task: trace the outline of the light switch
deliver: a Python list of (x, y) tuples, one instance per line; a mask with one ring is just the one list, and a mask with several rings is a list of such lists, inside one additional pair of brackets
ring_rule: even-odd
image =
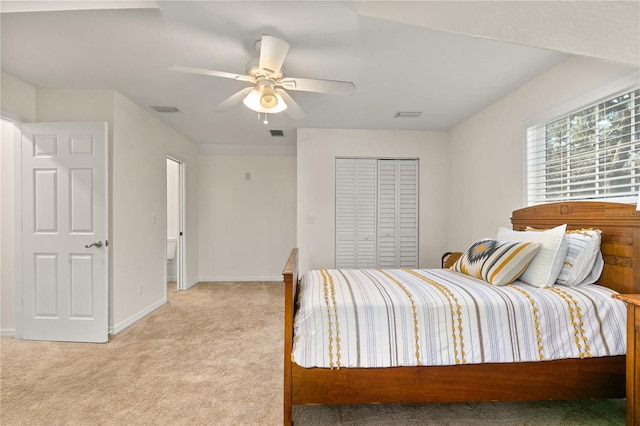
[(251, 180), (251, 174), (250, 172), (246, 172), (245, 175), (245, 180)]
[(306, 223), (309, 224), (315, 224), (315, 216), (306, 216)]

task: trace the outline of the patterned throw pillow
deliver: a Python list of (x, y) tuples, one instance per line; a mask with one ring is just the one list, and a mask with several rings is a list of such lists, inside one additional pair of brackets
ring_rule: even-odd
[(541, 248), (541, 243), (525, 242), (503, 242), (491, 239), (484, 239), (474, 243), (452, 267), (452, 270), (477, 278), (498, 286), (505, 285), (513, 282), (522, 274)]
[(557, 283), (569, 286), (575, 286), (593, 283), (593, 279), (586, 280), (595, 272), (597, 282), (602, 269), (601, 264), (599, 272), (593, 269), (600, 253), (601, 237), (601, 230), (584, 229), (577, 230), (567, 231), (566, 237), (568, 244), (568, 249), (564, 265), (560, 274), (557, 279)]

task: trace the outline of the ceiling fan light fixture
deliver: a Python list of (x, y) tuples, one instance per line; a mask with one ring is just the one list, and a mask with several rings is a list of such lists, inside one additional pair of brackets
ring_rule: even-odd
[(261, 100), (263, 97), (264, 92), (254, 89), (245, 97), (243, 101), (244, 105), (253, 110), (259, 113), (278, 113), (283, 111), (288, 107), (280, 95), (274, 92), (272, 96), (276, 99), (275, 106), (271, 107), (265, 107), (261, 104)]
[(262, 107), (271, 109), (274, 108), (278, 105), (279, 101), (273, 88), (268, 86), (265, 86), (262, 91), (262, 94), (260, 98), (260, 104)]

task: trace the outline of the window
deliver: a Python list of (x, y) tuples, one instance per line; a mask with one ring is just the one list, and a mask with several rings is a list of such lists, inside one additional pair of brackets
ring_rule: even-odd
[(635, 204), (640, 188), (640, 87), (636, 87), (604, 99), (587, 107), (527, 128), (527, 189), (529, 205), (568, 200), (604, 200)]

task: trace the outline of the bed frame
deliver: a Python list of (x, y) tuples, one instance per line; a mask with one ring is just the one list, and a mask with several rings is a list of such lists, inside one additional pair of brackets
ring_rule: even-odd
[[(292, 405), (448, 402), (506, 400), (557, 400), (625, 397), (625, 356), (618, 356), (584, 359), (568, 359), (526, 363), (378, 368), (343, 368), (339, 369), (303, 368), (292, 362), (293, 322), (296, 306), (296, 294), (298, 282), (298, 249), (293, 248), (283, 272), (285, 291), (284, 370), (284, 425), (292, 425)], [(548, 228), (567, 223), (568, 229), (593, 228), (602, 229), (602, 251), (605, 262), (604, 270), (598, 284), (611, 288), (621, 293), (640, 293), (640, 214), (633, 205), (601, 202), (562, 202), (529, 207), (514, 211), (511, 220), (514, 230), (523, 230), (527, 227)]]

